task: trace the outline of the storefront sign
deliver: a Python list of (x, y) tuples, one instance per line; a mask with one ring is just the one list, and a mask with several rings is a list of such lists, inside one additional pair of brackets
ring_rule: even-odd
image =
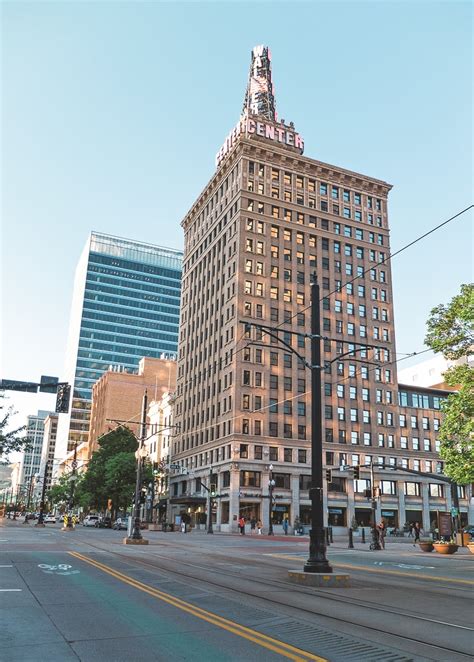
[(257, 120), (250, 117), (248, 119), (242, 118), (239, 122), (229, 134), (223, 144), (216, 156), (216, 165), (217, 167), (231, 149), (236, 143), (241, 134), (250, 135), (257, 135), (266, 139), (286, 145), (298, 148), (301, 154), (304, 152), (304, 142), (300, 134), (288, 129), (284, 125), (279, 126)]
[(381, 511), (382, 516), (386, 516), (391, 517), (395, 515), (395, 511), (391, 510), (390, 511), (386, 510), (385, 511)]
[(438, 515), (439, 532), (440, 536), (446, 536), (450, 537), (452, 534), (452, 520), (450, 512), (439, 512)]
[(336, 514), (342, 514), (343, 512), (343, 510), (339, 508), (330, 508), (328, 509), (329, 513)]

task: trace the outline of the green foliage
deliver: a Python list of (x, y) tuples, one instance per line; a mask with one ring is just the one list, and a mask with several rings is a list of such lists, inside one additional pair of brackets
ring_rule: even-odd
[(433, 309), (427, 323), (428, 331), (424, 343), (437, 353), (442, 353), (446, 359), (458, 359), (470, 354), (474, 345), (474, 284), (463, 284), (459, 295), (455, 296), (448, 305), (441, 304)]
[(442, 406), (444, 418), (439, 435), (441, 443), (440, 454), (445, 463), (445, 473), (458, 484), (467, 484), (474, 481), (474, 370), (467, 365), (451, 367), (444, 375), (445, 381), (450, 386), (457, 387), (459, 390), (449, 396)]
[[(100, 449), (93, 453), (86, 472), (82, 477), (77, 487), (77, 496), (80, 504), (86, 509), (95, 509), (99, 511), (106, 511), (108, 503), (108, 499), (112, 500), (114, 512), (127, 509), (133, 501), (135, 491), (137, 463), (135, 453), (138, 447), (138, 443), (132, 432), (126, 428), (120, 427), (103, 436), (99, 440)], [(150, 465), (145, 465), (143, 473), (143, 481), (147, 483), (152, 479), (152, 469)]]
[[(443, 403), (444, 420), (441, 426), (439, 437), (441, 443), (440, 454), (445, 463), (445, 474), (459, 484), (466, 484), (474, 481), (474, 370), (466, 364), (449, 368), (444, 375), (445, 382), (456, 390)], [(440, 305), (433, 309), (427, 324), (429, 330), (424, 342), (436, 352), (451, 360), (461, 359), (470, 355), (474, 344), (474, 284), (461, 285), (461, 293), (453, 298), (448, 305)]]
[(47, 501), (51, 504), (59, 507), (69, 502), (70, 495), (71, 491), (71, 483), (69, 479), (69, 475), (62, 475), (56, 484), (52, 485), (51, 489), (47, 493)]
[(7, 431), (10, 422), (10, 418), (16, 413), (12, 406), (6, 407), (5, 403), (6, 399), (4, 392), (0, 392), (0, 460), (3, 464), (8, 462), (8, 455), (10, 452), (24, 450), (30, 447), (27, 436), (22, 436), (21, 433), (25, 430), (26, 426), (22, 426), (13, 430)]
[(105, 487), (109, 498), (112, 499), (114, 509), (121, 511), (127, 509), (133, 499), (136, 483), (137, 461), (132, 453), (121, 452), (108, 460), (105, 466), (106, 470)]

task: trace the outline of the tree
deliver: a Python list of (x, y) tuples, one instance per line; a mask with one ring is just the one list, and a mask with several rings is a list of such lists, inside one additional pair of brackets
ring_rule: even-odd
[[(137, 439), (129, 429), (124, 427), (120, 427), (100, 437), (98, 441), (100, 448), (93, 453), (86, 472), (82, 477), (77, 487), (77, 496), (80, 504), (85, 508), (94, 508), (100, 511), (106, 511), (108, 503), (108, 499), (112, 500), (114, 513), (120, 510), (125, 510), (132, 502), (135, 489), (137, 462), (135, 455), (138, 445)], [(143, 482), (152, 480), (152, 470), (149, 465), (145, 465), (143, 476)]]
[(5, 403), (6, 399), (4, 392), (0, 391), (0, 461), (3, 463), (8, 463), (8, 453), (23, 450), (29, 448), (29, 441), (27, 437), (20, 434), (25, 430), (26, 426), (22, 426), (12, 430), (7, 431), (11, 422), (10, 419), (15, 413), (13, 406), (6, 407)]
[(49, 503), (60, 508), (69, 502), (71, 489), (70, 474), (63, 474), (59, 479), (56, 484), (52, 485), (46, 496)]
[(105, 485), (108, 496), (112, 501), (114, 510), (118, 511), (125, 510), (133, 500), (136, 482), (137, 462), (133, 454), (121, 452), (109, 459), (106, 463), (106, 476)]
[[(457, 389), (442, 404), (444, 419), (440, 429), (439, 438), (441, 443), (440, 455), (445, 462), (445, 474), (458, 484), (474, 483), (474, 369), (467, 363), (450, 367), (444, 374), (444, 379), (447, 385)], [(440, 305), (433, 309), (427, 324), (428, 332), (424, 342), (437, 353), (442, 353), (446, 359), (456, 360), (466, 358), (471, 354), (474, 343), (474, 284), (463, 284), (459, 295), (455, 296), (448, 305)]]

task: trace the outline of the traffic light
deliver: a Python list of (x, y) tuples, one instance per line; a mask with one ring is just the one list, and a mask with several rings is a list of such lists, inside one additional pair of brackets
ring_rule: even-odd
[(140, 493), (139, 502), (140, 504), (144, 504), (146, 501), (146, 491), (147, 491), (146, 487), (143, 487)]
[(210, 489), (210, 496), (213, 497), (216, 495), (217, 489), (217, 488), (216, 484), (212, 484), (211, 482)]
[(371, 499), (372, 495), (372, 493), (371, 489), (366, 489), (365, 491), (364, 489), (364, 494), (365, 498), (370, 499)]
[(56, 413), (68, 413), (69, 409), (69, 403), (71, 390), (71, 386), (67, 383), (60, 383), (57, 388)]
[(360, 467), (358, 466), (354, 466), (353, 468), (354, 476), (354, 480), (359, 480), (360, 478)]
[(327, 483), (331, 483), (332, 481), (332, 473), (331, 469), (326, 469), (326, 479)]

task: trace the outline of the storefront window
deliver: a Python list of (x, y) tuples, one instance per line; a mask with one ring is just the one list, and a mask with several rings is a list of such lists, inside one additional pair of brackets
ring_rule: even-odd
[(346, 526), (346, 508), (328, 508), (328, 524), (331, 526)]

